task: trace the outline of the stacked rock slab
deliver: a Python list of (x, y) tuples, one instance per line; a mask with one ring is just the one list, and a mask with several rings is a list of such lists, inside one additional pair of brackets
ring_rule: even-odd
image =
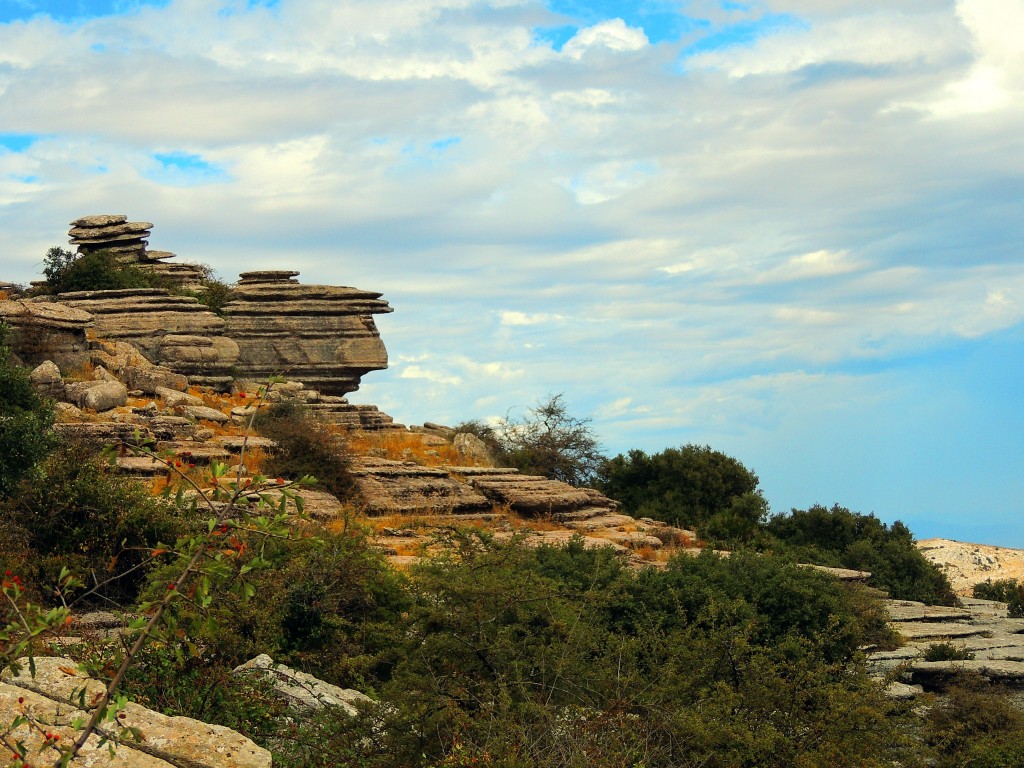
[(371, 371), (387, 368), (387, 354), (372, 316), (393, 311), (379, 293), (345, 287), (298, 284), (293, 271), (244, 272), (234, 293), (235, 299), (224, 307), (227, 335), (237, 342), (239, 349), (237, 368), (239, 377), (258, 380), (281, 373), (329, 396), (340, 396), (358, 389), (361, 376)]
[(170, 295), (167, 291), (156, 289), (123, 289), (118, 290), (76, 292), (57, 295), (57, 300), (63, 304), (89, 313), (94, 319), (93, 329), (98, 337), (111, 341), (124, 341), (136, 347), (150, 362), (187, 376), (192, 383), (224, 390), (233, 382), (232, 368), (239, 355), (238, 345), (224, 334), (225, 322), (193, 297)]
[(77, 247), (78, 253), (85, 254), (103, 250), (115, 254), (121, 262), (130, 263), (161, 275), (174, 284), (189, 290), (200, 290), (205, 276), (204, 268), (198, 265), (171, 263), (167, 262), (176, 254), (164, 251), (150, 251), (147, 247), (153, 224), (146, 222), (128, 222), (126, 216), (121, 214), (105, 214), (81, 217), (72, 222), (68, 242)]
[(93, 325), (93, 316), (86, 311), (57, 303), (16, 300), (12, 301), (0, 301), (0, 320), (11, 328), (7, 342), (24, 364), (34, 367), (47, 360), (52, 361), (64, 370), (72, 370), (84, 367), (89, 360), (89, 343), (87, 339), (87, 329)]

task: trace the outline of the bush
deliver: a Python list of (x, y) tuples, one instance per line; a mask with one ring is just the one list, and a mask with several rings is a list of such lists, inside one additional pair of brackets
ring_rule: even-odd
[[(271, 567), (251, 571), (246, 577), (260, 599), (246, 601), (234, 593), (222, 595), (219, 605), (201, 611), (189, 602), (175, 606), (175, 620), (187, 636), (207, 649), (208, 655), (231, 668), (261, 653), (269, 653), (275, 661), (297, 667), (338, 685), (365, 689), (388, 677), (401, 641), (397, 636), (400, 615), (407, 606), (402, 577), (389, 567), (385, 558), (360, 535), (319, 532), (316, 538), (270, 540), (260, 543), (261, 554)], [(153, 599), (162, 595), (172, 569), (168, 567), (152, 573), (146, 595)], [(256, 545), (241, 532), (234, 533), (250, 547)]]
[(925, 649), (924, 656), (924, 660), (929, 662), (940, 661), (971, 660), (975, 658), (975, 653), (965, 648), (960, 647), (947, 642), (932, 643)]
[(329, 430), (327, 426), (310, 415), (301, 403), (289, 400), (275, 403), (256, 416), (254, 427), (263, 435), (276, 441), (276, 446), (269, 450), (269, 459), (263, 465), (264, 474), (296, 479), (308, 476), (315, 477), (317, 486), (343, 500), (355, 501), (358, 497), (358, 489), (350, 470), (350, 464), (343, 439)]
[[(976, 675), (964, 674), (929, 711), (926, 720), (925, 739), (935, 748), (940, 768), (957, 768), (975, 763), (966, 761), (967, 753), (977, 754), (983, 745), (985, 752), (1000, 744), (1015, 744), (1018, 751), (1024, 739), (1024, 714), (1011, 703), (1000, 690), (996, 689)], [(998, 761), (986, 762), (982, 760), (981, 765), (1001, 765)]]
[(105, 290), (139, 288), (170, 288), (170, 282), (162, 276), (129, 263), (120, 262), (115, 254), (108, 251), (99, 251), (78, 255), (55, 246), (49, 250), (44, 259), (45, 293), (55, 294), (79, 291)]
[(27, 476), (53, 446), (52, 426), (54, 414), (51, 406), (37, 395), (31, 384), (28, 371), (12, 362), (9, 349), (4, 344), (9, 328), (0, 322), (0, 499), (9, 495), (21, 479)]
[(561, 394), (549, 396), (547, 400), (529, 409), (522, 419), (514, 419), (507, 416), (492, 426), (478, 421), (464, 422), (455, 427), (455, 431), (471, 433), (483, 440), (493, 454), (498, 465), (516, 468), (525, 473), (539, 475), (578, 486), (592, 482), (598, 468), (604, 460), (596, 435), (589, 425), (590, 419), (571, 416)]
[(24, 479), (0, 505), (0, 529), (9, 538), (17, 537), (23, 544), (21, 551), (29, 557), (17, 569), (27, 582), (42, 585), (55, 585), (62, 567), (67, 567), (90, 586), (108, 581), (93, 601), (108, 600), (124, 606), (134, 599), (145, 577), (150, 552), (159, 541), (173, 541), (186, 522), (179, 518), (168, 503), (152, 497), (137, 483), (114, 474), (99, 457), (95, 447), (76, 442), (60, 443), (38, 467), (39, 478)]
[(995, 583), (990, 579), (978, 584), (973, 587), (973, 594), (975, 598), (1005, 602), (1008, 606), (1008, 616), (1015, 618), (1024, 618), (1024, 585), (1013, 579), (996, 580)]
[(628, 515), (648, 517), (682, 527), (694, 528), (715, 538), (732, 540), (749, 538), (756, 532), (767, 513), (767, 505), (758, 490), (758, 477), (737, 460), (709, 447), (690, 444), (649, 455), (637, 449), (603, 462), (598, 473), (596, 487), (608, 496), (619, 501)]
[(195, 294), (196, 298), (213, 312), (218, 315), (222, 315), (224, 306), (234, 299), (233, 288), (228, 284), (214, 277), (208, 272), (203, 282), (203, 289)]
[(454, 553), (422, 563), (410, 574), (414, 598), (394, 676), (381, 690), (383, 718), (358, 760), (370, 760), (373, 754), (391, 755), (386, 765), (624, 766), (672, 766), (679, 765), (783, 767), (795, 765), (880, 766), (912, 754), (899, 732), (900, 720), (853, 655), (864, 636), (856, 609), (835, 579), (770, 558), (739, 554), (727, 559), (711, 555), (673, 560), (667, 570), (631, 572), (607, 551), (585, 549), (579, 539), (564, 547), (527, 548), (516, 542), (496, 543), (480, 533), (464, 535)]
[(890, 526), (880, 521), (877, 517), (853, 512), (837, 504), (830, 509), (818, 504), (805, 510), (793, 510), (791, 514), (773, 516), (765, 526), (773, 541), (767, 546), (777, 553), (799, 561), (872, 572), (869, 584), (887, 591), (895, 599), (915, 600), (933, 604), (954, 605), (957, 599), (946, 576), (917, 549), (911, 532), (903, 523), (896, 521)]

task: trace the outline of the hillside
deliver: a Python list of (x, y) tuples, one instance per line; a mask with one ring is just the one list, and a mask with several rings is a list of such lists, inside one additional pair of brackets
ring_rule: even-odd
[(974, 585), (987, 580), (997, 581), (1005, 579), (1024, 580), (1024, 550), (983, 544), (966, 543), (942, 538), (931, 538), (918, 541), (917, 546), (928, 560), (941, 568), (958, 594), (969, 595)]

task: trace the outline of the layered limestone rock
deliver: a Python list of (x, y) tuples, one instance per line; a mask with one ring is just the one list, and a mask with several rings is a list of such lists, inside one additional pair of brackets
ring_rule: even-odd
[(125, 215), (115, 215), (104, 214), (81, 217), (72, 222), (69, 232), (69, 243), (76, 247), (79, 253), (88, 253), (104, 250), (112, 252), (133, 261), (144, 254), (153, 225), (148, 222), (128, 222)]
[(192, 383), (224, 390), (233, 382), (232, 370), (239, 353), (238, 345), (224, 334), (225, 322), (193, 297), (171, 295), (167, 291), (156, 289), (122, 289), (116, 290), (78, 292), (61, 294), (56, 297), (63, 305), (89, 313), (93, 319), (93, 329), (97, 336), (112, 342), (122, 341), (129, 343), (141, 352), (148, 361), (187, 376)]
[(352, 472), (368, 515), (411, 514), (468, 514), (490, 510), (492, 505), (488, 499), (467, 484), (452, 477), (447, 470), (384, 459), (365, 457), (353, 462)]
[[(375, 406), (351, 404), (346, 397), (324, 394), (314, 389), (308, 388), (300, 381), (286, 381), (274, 384), (266, 396), (267, 402), (272, 403), (291, 400), (301, 403), (306, 410), (320, 421), (347, 429), (367, 432), (397, 429), (404, 429), (403, 425), (395, 423), (392, 417)], [(253, 392), (259, 391), (263, 387), (264, 382), (240, 379), (235, 382), (236, 387), (242, 391)], [(243, 418), (250, 414), (244, 409), (238, 409), (237, 415)]]
[(302, 711), (315, 711), (330, 707), (334, 707), (351, 716), (357, 714), (357, 705), (368, 705), (374, 702), (369, 697), (354, 689), (344, 689), (282, 664), (276, 664), (268, 654), (261, 654), (233, 670), (235, 675), (246, 675), (267, 679), (272, 685), (275, 694), (286, 701), (291, 708)]
[[(965, 672), (974, 673), (984, 680), (1021, 690), (1024, 686), (1024, 619), (1009, 617), (1006, 603), (961, 597), (962, 607), (927, 606), (919, 602), (900, 600), (886, 600), (892, 626), (906, 642), (896, 650), (872, 652), (867, 657), (869, 667), (877, 677), (898, 675), (918, 693), (922, 690), (943, 690), (954, 679)], [(927, 661), (926, 654), (938, 644), (946, 653), (946, 660)], [(962, 658), (948, 658), (955, 654)], [(952, 649), (957, 653), (947, 654)]]
[(120, 214), (104, 214), (82, 217), (72, 222), (68, 241), (77, 248), (78, 252), (84, 254), (103, 250), (115, 254), (120, 261), (131, 263), (163, 276), (173, 283), (189, 290), (200, 290), (207, 271), (200, 265), (168, 262), (176, 255), (170, 252), (148, 250), (148, 241), (153, 225), (148, 222), (127, 222), (127, 216)]
[(65, 371), (84, 367), (89, 360), (89, 343), (86, 332), (93, 326), (93, 317), (89, 312), (59, 303), (47, 301), (9, 300), (0, 302), (0, 321), (8, 325), (11, 329), (7, 342), (23, 363), (34, 367), (49, 360)]
[[(99, 734), (92, 736), (73, 765), (92, 766), (96, 768), (235, 768), (271, 768), (271, 754), (244, 736), (223, 726), (207, 724), (190, 718), (166, 716), (131, 702), (124, 706), (121, 727), (137, 729), (141, 739), (119, 745), (113, 752), (100, 742)], [(19, 676), (5, 673), (0, 681), (0, 723), (15, 723), (27, 711), (50, 732), (59, 734), (62, 742), (71, 743), (78, 734), (71, 723), (77, 719), (87, 721), (90, 713), (78, 710), (82, 701), (90, 701), (105, 691), (104, 683), (84, 677), (73, 660), (57, 657), (35, 657), (35, 675), (29, 674), (27, 659)], [(23, 722), (6, 734), (11, 743), (23, 742), (31, 754), (42, 752), (44, 730)], [(84, 688), (84, 699), (77, 693)]]
[(328, 396), (340, 396), (358, 389), (361, 376), (371, 371), (387, 368), (387, 354), (373, 319), (374, 314), (390, 313), (392, 309), (379, 293), (344, 287), (299, 284), (294, 278), (298, 273), (290, 271), (243, 273), (234, 294), (235, 298), (225, 306), (226, 334), (238, 344), (239, 352), (237, 367), (240, 377), (263, 381), (269, 376), (283, 373)]

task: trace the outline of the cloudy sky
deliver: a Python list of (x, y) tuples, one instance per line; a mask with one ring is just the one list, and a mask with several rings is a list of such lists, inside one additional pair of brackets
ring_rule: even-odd
[(405, 424), (518, 414), (549, 394), (563, 392), (573, 414), (590, 417), (608, 452), (708, 443), (755, 469), (774, 511), (834, 502), (890, 520), (903, 519), (918, 534), (1024, 546), (1024, 44), (1024, 0), (310, 0), (249, 1), (0, 0), (0, 279), (26, 282), (37, 277), (46, 248), (65, 243), (67, 222), (86, 213), (120, 213), (156, 224), (150, 246), (211, 265), (228, 281), (249, 268), (298, 268), (303, 282), (351, 285), (383, 292), (396, 311), (377, 320), (391, 356), (391, 369), (368, 376), (352, 401), (376, 403)]

